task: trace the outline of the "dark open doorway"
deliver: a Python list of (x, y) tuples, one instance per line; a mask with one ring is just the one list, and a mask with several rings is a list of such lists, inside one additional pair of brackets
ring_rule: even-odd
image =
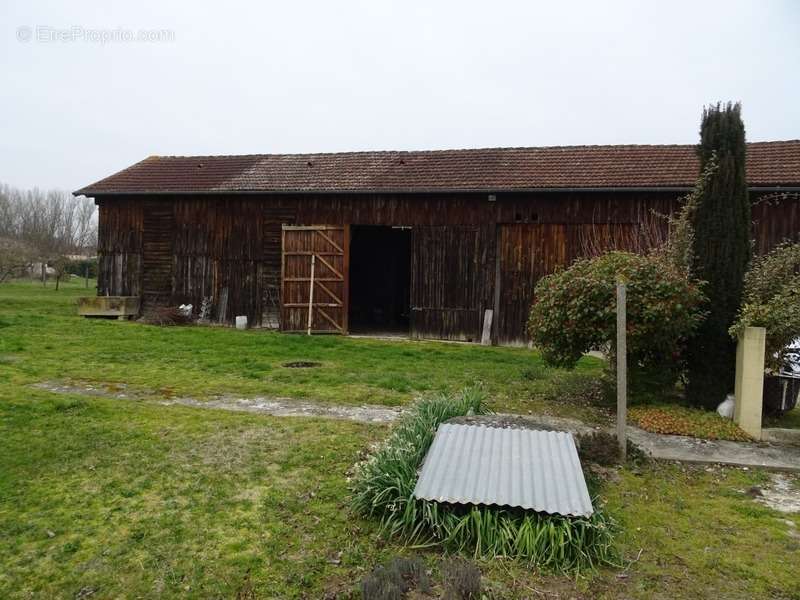
[(354, 333), (397, 334), (409, 332), (410, 294), (411, 232), (410, 228), (399, 228), (383, 226), (351, 226), (350, 255), (350, 308), (349, 315), (350, 331)]

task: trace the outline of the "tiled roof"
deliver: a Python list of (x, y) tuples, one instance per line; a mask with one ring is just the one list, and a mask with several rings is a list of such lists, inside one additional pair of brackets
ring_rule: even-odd
[[(91, 196), (112, 193), (253, 192), (412, 192), (435, 191), (498, 191), (583, 188), (655, 188), (688, 187), (694, 183), (699, 169), (694, 145), (619, 145), (615, 146), (580, 146), (414, 151), (400, 151), (224, 156), (153, 156), (76, 192)], [(748, 183), (751, 187), (800, 186), (800, 140), (748, 143), (747, 156)]]

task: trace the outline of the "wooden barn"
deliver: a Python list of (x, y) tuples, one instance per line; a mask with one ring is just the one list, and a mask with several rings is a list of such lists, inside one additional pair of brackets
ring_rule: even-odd
[[(231, 322), (236, 315), (247, 315), (250, 325), (287, 331), (391, 333), (414, 337), (480, 341), (487, 315), (492, 343), (523, 343), (526, 318), (537, 279), (598, 246), (626, 248), (665, 224), (659, 215), (673, 211), (699, 174), (693, 145), (637, 146), (630, 145), (317, 154), (222, 156), (153, 156), (74, 193), (94, 198), (99, 207), (99, 295), (142, 297), (143, 306), (190, 303), (198, 310), (205, 300), (215, 321)], [(800, 174), (800, 140), (748, 144), (747, 164), (757, 252), (800, 234)]]

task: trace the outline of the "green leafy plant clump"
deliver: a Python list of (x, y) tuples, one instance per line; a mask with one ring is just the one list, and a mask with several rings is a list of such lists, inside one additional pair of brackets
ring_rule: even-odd
[(518, 509), (468, 505), (453, 505), (418, 499), (413, 494), (420, 468), (440, 424), (456, 416), (488, 413), (482, 392), (473, 387), (452, 396), (441, 395), (422, 400), (406, 413), (386, 440), (363, 462), (358, 464), (351, 484), (353, 509), (363, 516), (380, 518), (383, 534), (395, 536), (416, 547), (439, 545), (454, 552), (470, 552), (477, 558), (507, 557), (521, 560), (537, 567), (559, 572), (575, 572), (593, 569), (601, 565), (616, 565), (619, 557), (613, 540), (614, 522), (599, 509), (589, 518), (548, 515)]
[(612, 252), (594, 258), (580, 259), (567, 269), (542, 278), (536, 286), (535, 297), (528, 323), (528, 330), (535, 345), (542, 351), (545, 361), (550, 365), (573, 368), (582, 355), (593, 349), (610, 348), (616, 335), (616, 282), (618, 277), (623, 277), (627, 285), (627, 340), (629, 360), (632, 369), (654, 367), (676, 374), (682, 365), (686, 339), (695, 331), (704, 316), (701, 307), (704, 298), (700, 286), (683, 272), (656, 255), (645, 256), (624, 252)]
[(791, 243), (787, 242), (778, 246), (771, 252), (755, 260), (745, 277), (743, 305), (736, 321), (730, 329), (730, 334), (735, 338), (748, 326), (766, 327), (766, 363), (772, 369), (779, 370), (786, 360), (787, 348), (792, 341), (800, 337), (800, 243)]

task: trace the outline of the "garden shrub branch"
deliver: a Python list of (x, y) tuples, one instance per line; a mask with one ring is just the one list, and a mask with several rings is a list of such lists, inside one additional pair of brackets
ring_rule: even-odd
[(765, 359), (767, 366), (778, 372), (785, 364), (789, 345), (800, 336), (800, 243), (785, 242), (768, 254), (755, 259), (745, 278), (743, 298), (743, 303), (736, 321), (731, 327), (729, 331), (734, 338), (741, 334), (746, 327), (751, 326), (765, 327), (767, 331)]

